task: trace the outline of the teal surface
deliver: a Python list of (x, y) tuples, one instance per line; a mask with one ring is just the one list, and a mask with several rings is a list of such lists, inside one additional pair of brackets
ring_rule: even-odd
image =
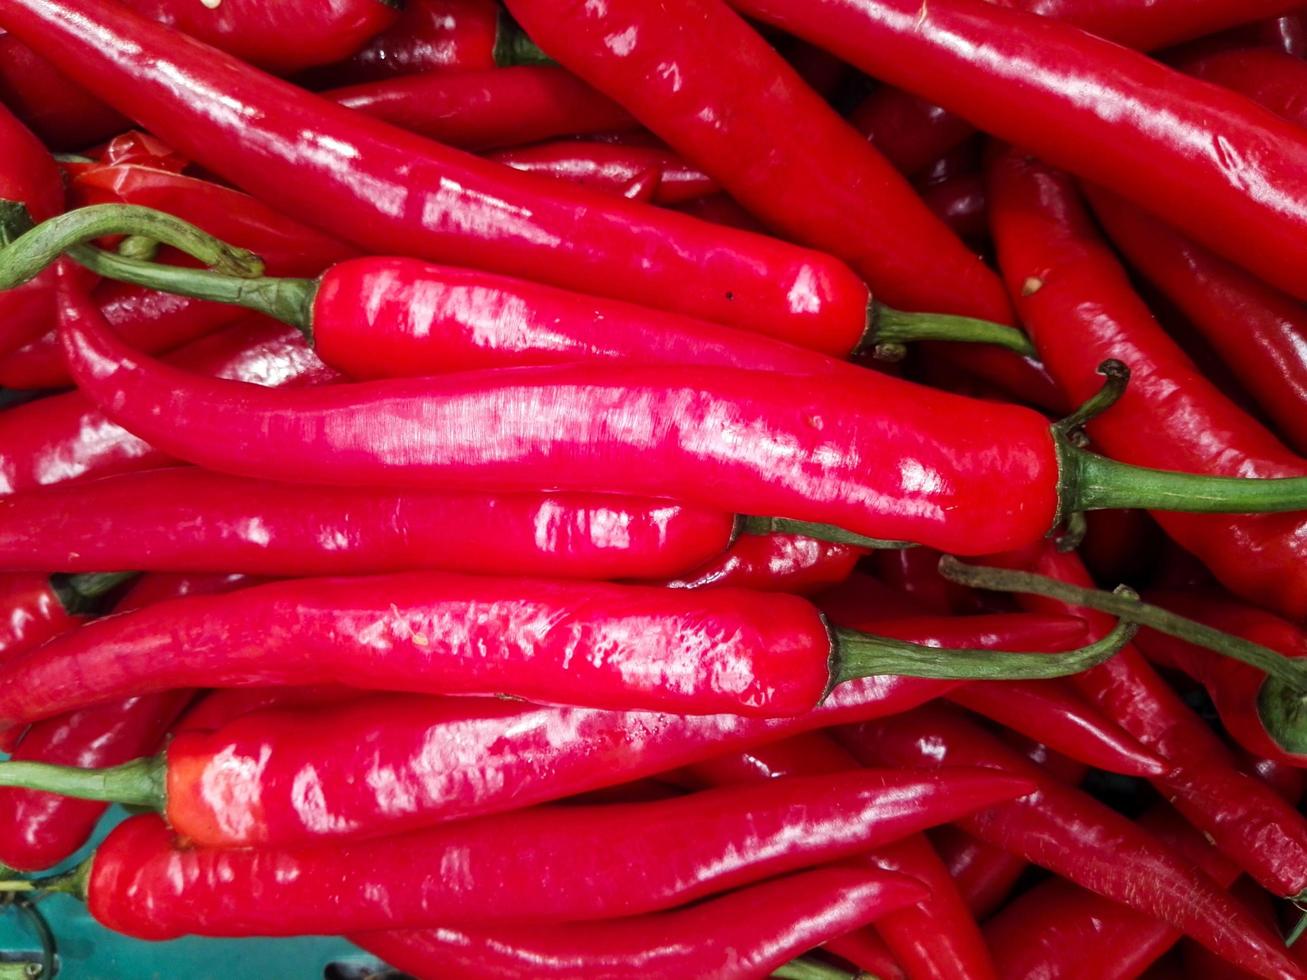
[[(379, 966), (376, 960), (340, 938), (327, 938), (222, 940), (189, 938), (159, 944), (128, 939), (102, 928), (91, 918), (82, 902), (57, 894), (38, 903), (56, 937), (59, 962), (58, 980), (321, 980), (329, 963), (344, 962), (360, 967)], [(26, 919), (10, 908), (0, 915), (0, 960), (40, 958), (40, 943)], [(96, 842), (126, 814), (115, 808), (102, 823)]]

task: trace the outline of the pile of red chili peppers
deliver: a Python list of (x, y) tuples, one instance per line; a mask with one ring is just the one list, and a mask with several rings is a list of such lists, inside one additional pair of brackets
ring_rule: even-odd
[[(1026, 980), (1307, 976), (1307, 573), (1307, 8), (1276, 0), (186, 0), (0, 0), (0, 750), (0, 913), (80, 899), (101, 926), (133, 938), (342, 936), (388, 968), (417, 978)], [(57, 932), (28, 977), (57, 974)]]

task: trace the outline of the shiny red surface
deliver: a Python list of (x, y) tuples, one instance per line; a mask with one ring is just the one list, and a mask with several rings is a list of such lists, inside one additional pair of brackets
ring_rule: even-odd
[(70, 615), (63, 606), (52, 588), (48, 571), (0, 574), (0, 662), (6, 662), (60, 634), (69, 631), (83, 622), (83, 617)]
[(1307, 125), (1307, 102), (1304, 98), (1303, 86), (1307, 79), (1307, 66), (1301, 58), (1272, 48), (1258, 47), (1219, 50), (1178, 59), (1176, 67), (1195, 77), (1233, 91), (1253, 100), (1283, 118), (1300, 126)]
[[(1307, 309), (1297, 300), (1265, 284), (1111, 194), (1090, 191), (1093, 210), (1129, 263), (1183, 312), (1186, 318), (1218, 353), (1283, 436), (1298, 452), (1307, 452), (1307, 419), (1302, 407), (1307, 403)], [(1307, 71), (1307, 63), (1293, 60)]]
[(0, 497), (0, 569), (45, 569), (68, 572), (126, 568), (143, 571), (236, 571), (269, 576), (350, 575), (430, 569), (486, 574), (590, 578), (653, 578), (684, 573), (723, 555), (733, 534), (734, 516), (660, 501), (632, 500), (607, 495), (498, 495), (304, 487), (231, 477), (180, 466)]
[(861, 772), (714, 790), (648, 803), (539, 808), (441, 826), (398, 836), (297, 847), (223, 850), (174, 847), (162, 819), (151, 815), (124, 822), (102, 844), (94, 860), (88, 891), (88, 908), (103, 925), (134, 937), (160, 939), (184, 934), (229, 935), (331, 934), (456, 923), (547, 922), (619, 917), (664, 909), (777, 874), (853, 855), (1028, 790), (1030, 780), (982, 769), (945, 773)]
[(621, 104), (664, 141), (717, 180), (742, 205), (789, 238), (840, 255), (862, 274), (877, 296), (896, 308), (965, 314), (1010, 323), (1011, 305), (991, 272), (921, 203), (904, 178), (795, 73), (766, 41), (722, 3), (686, 0), (650, 5), (631, 0), (610, 0), (603, 4), (549, 0), (509, 0), (508, 10), (548, 54)]
[[(170, 462), (167, 456), (107, 419), (91, 402), (78, 392), (69, 392), (10, 408), (0, 414), (0, 444), (6, 448), (0, 456), (0, 496), (65, 482), (163, 466)], [(197, 341), (170, 356), (171, 362), (194, 370), (259, 384), (286, 385), (323, 383), (338, 376), (315, 356), (295, 329), (256, 318), (238, 323)]]
[(1182, 856), (1123, 817), (1080, 791), (1063, 785), (961, 715), (931, 705), (909, 714), (860, 725), (849, 733), (846, 744), (864, 763), (935, 768), (954, 766), (991, 766), (1032, 779), (1040, 787), (1034, 794), (961, 818), (961, 828), (987, 842), (996, 844), (1083, 887), (1144, 914), (1168, 922), (1222, 955), (1266, 977), (1295, 977), (1301, 975), (1285, 955), (1280, 937), (1255, 919)]
[[(907, 710), (956, 687), (954, 683), (880, 675), (839, 685), (818, 710), (778, 720), (731, 715), (683, 715), (532, 706), (500, 699), (375, 696), (335, 710), (328, 727), (317, 711), (271, 711), (238, 719), (220, 731), (203, 736), (179, 735), (169, 747), (168, 819), (180, 835), (213, 846), (292, 843), (329, 836), (391, 832), (479, 814), (499, 812), (627, 782), (714, 756), (817, 728)], [(1083, 621), (1064, 617), (1007, 615), (943, 619), (931, 618), (877, 624), (880, 634), (949, 648), (1064, 650), (1084, 641)]]
[(652, 176), (651, 198), (659, 204), (676, 204), (717, 192), (720, 188), (714, 179), (668, 150), (652, 147), (572, 140), (563, 140), (506, 150), (493, 154), (491, 158), (521, 171), (565, 180), (620, 196), (635, 197), (631, 189)]
[(581, 490), (664, 497), (722, 510), (823, 522), (879, 538), (914, 541), (967, 555), (1001, 550), (1040, 540), (1052, 525), (1057, 493), (1057, 460), (1045, 418), (1025, 408), (961, 398), (871, 372), (839, 371), (816, 385), (807, 377), (728, 369), (590, 364), (515, 369), (277, 392), (205, 379), (135, 355), (106, 332), (102, 317), (83, 299), (70, 295), (64, 303), (66, 345), (79, 386), (122, 424), (166, 452), (216, 470), (297, 482), (510, 491)]
[(334, 708), (348, 701), (354, 701), (368, 696), (367, 692), (338, 685), (319, 685), (300, 687), (232, 688), (210, 690), (199, 695), (170, 729), (170, 735), (185, 732), (212, 732), (243, 716), (272, 708), (300, 708), (304, 706), (320, 707), (329, 705)]
[[(1133, 375), (1124, 397), (1088, 427), (1103, 453), (1130, 463), (1167, 469), (1245, 477), (1278, 477), (1307, 475), (1307, 463), (1217, 390), (1151, 316), (1110, 247), (1101, 239), (1070, 178), (1012, 150), (993, 159), (989, 177), (991, 223), (1001, 266), (1025, 324), (1048, 367), (1076, 402), (1087, 398), (1102, 385), (1095, 366), (1110, 356), (1129, 365)], [(1307, 612), (1307, 524), (1302, 513), (1274, 515), (1192, 515), (1156, 513), (1155, 517), (1169, 535), (1200, 559), (1230, 590), (1293, 616)]]
[(591, 362), (607, 360), (644, 364), (722, 365), (764, 371), (812, 374), (851, 370), (842, 362), (767, 336), (613, 300), (591, 297), (527, 281), (402, 258), (367, 258), (338, 264), (323, 276), (312, 305), (313, 345), (326, 362), (355, 378), (409, 377), (513, 366)]
[(0, 10), (0, 23), (83, 81), (94, 84), (140, 123), (200, 164), (287, 212), (381, 254), (405, 254), (477, 267), (792, 337), (806, 337), (813, 347), (843, 352), (833, 338), (856, 335), (866, 316), (867, 288), (845, 264), (823, 254), (522, 174), (453, 150), (314, 97), (215, 51), (97, 0), (69, 0), (56, 6), (37, 0), (22, 0)]
[(1036, 153), (1043, 159), (1110, 188), (1168, 220), (1203, 243), (1300, 298), (1307, 298), (1307, 283), (1299, 273), (1307, 259), (1307, 133), (1237, 96), (1197, 81), (1133, 51), (1049, 19), (975, 0), (937, 0), (923, 13), (917, 0), (736, 0), (738, 9), (822, 45), (875, 77), (952, 110), (982, 130)]
[(635, 124), (625, 110), (558, 67), (538, 65), (455, 72), (418, 73), (333, 90), (323, 96), (358, 112), (449, 145), (476, 151), (516, 146), (559, 137), (595, 134), (629, 128)]
[(412, 974), (454, 980), (536, 977), (661, 980), (767, 975), (796, 956), (908, 903), (926, 890), (910, 878), (857, 866), (838, 866), (801, 873), (740, 890), (700, 904), (667, 912), (604, 922), (487, 928), (446, 927), (423, 932), (370, 933), (351, 938), (392, 966)]
[(691, 589), (729, 587), (808, 594), (824, 589), (845, 579), (865, 552), (852, 546), (823, 541), (796, 535), (742, 535), (723, 554), (665, 583), (668, 588)]
[(541, 702), (631, 710), (668, 710), (692, 713), (736, 712), (766, 716), (797, 714), (817, 706), (830, 682), (831, 639), (815, 607), (798, 597), (732, 589), (695, 591), (536, 579), (469, 577), (433, 572), (271, 583), (224, 597), (196, 597), (105, 620), (79, 643), (44, 647), (40, 656), (9, 668), (0, 698), (0, 715), (9, 720), (29, 720), (104, 699), (188, 686), (232, 687), (337, 683), (373, 689), (439, 694), (504, 694)]
[(498, 35), (499, 9), (494, 0), (407, 0), (394, 24), (376, 35), (346, 60), (323, 68), (312, 79), (328, 85), (345, 85), (377, 80), (391, 76), (438, 70), (482, 70), (496, 67), (494, 49)]

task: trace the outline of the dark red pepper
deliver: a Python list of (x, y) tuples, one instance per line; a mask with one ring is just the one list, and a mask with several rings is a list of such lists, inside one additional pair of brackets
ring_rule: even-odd
[[(572, 140), (562, 140), (505, 150), (492, 154), (490, 158), (521, 171), (566, 180), (611, 194), (668, 205), (680, 203), (717, 192), (719, 188), (715, 180), (665, 148)], [(635, 190), (648, 186), (648, 197), (641, 197)]]
[(845, 580), (865, 551), (852, 546), (798, 535), (772, 534), (768, 535), (746, 535), (739, 538), (720, 556), (665, 583), (670, 588), (714, 588), (727, 586), (767, 591), (791, 592), (804, 595), (813, 593)]
[(1023, 858), (979, 840), (954, 826), (934, 828), (928, 836), (947, 868), (972, 915), (979, 921), (986, 919), (1003, 904), (1029, 865)]

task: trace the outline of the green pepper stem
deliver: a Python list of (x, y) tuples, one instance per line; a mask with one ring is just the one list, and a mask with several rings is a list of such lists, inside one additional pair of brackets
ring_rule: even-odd
[(70, 870), (57, 874), (34, 879), (20, 879), (0, 880), (0, 894), (11, 893), (67, 894), (85, 901), (94, 858), (93, 854)]
[(130, 572), (116, 573), (89, 573), (73, 575), (57, 574), (51, 576), (51, 587), (67, 613), (72, 614), (90, 613), (97, 611), (101, 601), (107, 594), (120, 585), (135, 578), (140, 573)]
[(1287, 753), (1307, 757), (1307, 695), (1304, 682), (1286, 683), (1277, 677), (1268, 677), (1258, 693), (1258, 715), (1267, 734)]
[(493, 51), (493, 59), (497, 67), (508, 67), (524, 65), (548, 65), (556, 63), (538, 47), (526, 34), (508, 12), (501, 9), (498, 16), (496, 35)]
[[(312, 339), (311, 317), (312, 303), (317, 286), (316, 280), (295, 278), (248, 278), (204, 270), (139, 261), (88, 247), (70, 249), (70, 256), (102, 277), (204, 300), (237, 305), (271, 317), (299, 329), (311, 343)], [(5, 254), (0, 251), (0, 265)]]
[(51, 219), (22, 234), (0, 251), (0, 289), (12, 288), (28, 281), (66, 252), (84, 243), (106, 235), (121, 234), (147, 237), (176, 248), (224, 274), (246, 278), (262, 275), (262, 261), (251, 252), (227, 244), (186, 222), (154, 209), (122, 204), (105, 204), (77, 209)]
[(940, 574), (951, 581), (977, 588), (994, 591), (1026, 593), (1048, 597), (1073, 605), (1109, 613), (1123, 620), (1144, 626), (1251, 665), (1302, 694), (1307, 692), (1307, 667), (1302, 663), (1261, 645), (1210, 627), (1157, 606), (1094, 589), (1077, 586), (1034, 573), (1007, 569), (968, 565), (947, 554), (939, 562)]
[(914, 543), (871, 538), (850, 532), (836, 526), (775, 517), (740, 515), (738, 529), (740, 533), (758, 535), (781, 534), (800, 535), (819, 540), (864, 548), (871, 550), (891, 550), (914, 547)]
[(990, 321), (962, 316), (935, 313), (907, 312), (894, 309), (879, 303), (873, 303), (866, 332), (859, 345), (859, 350), (888, 348), (892, 355), (898, 355), (904, 344), (922, 341), (939, 341), (989, 344), (1005, 348), (1026, 357), (1036, 357), (1036, 351), (1030, 339), (1020, 330)]
[[(1081, 672), (1103, 663), (1131, 641), (1138, 627), (1121, 619), (1107, 635), (1095, 642), (1074, 650), (1054, 654), (1043, 652), (1015, 652), (975, 649), (944, 649), (842, 629), (835, 629), (831, 669), (833, 685), (871, 675), (897, 675), (950, 680), (1023, 680), (1057, 678)], [(1123, 602), (1138, 601), (1123, 596)]]
[(157, 811), (163, 811), (165, 804), (166, 763), (163, 755), (135, 760), (121, 765), (99, 769), (90, 769), (46, 763), (13, 760), (0, 762), (0, 785), (49, 792), (75, 798), (145, 807)]
[(781, 978), (781, 980), (877, 980), (870, 975), (864, 972), (852, 974), (838, 967), (806, 957), (799, 957), (779, 967), (769, 975), (773, 978)]

